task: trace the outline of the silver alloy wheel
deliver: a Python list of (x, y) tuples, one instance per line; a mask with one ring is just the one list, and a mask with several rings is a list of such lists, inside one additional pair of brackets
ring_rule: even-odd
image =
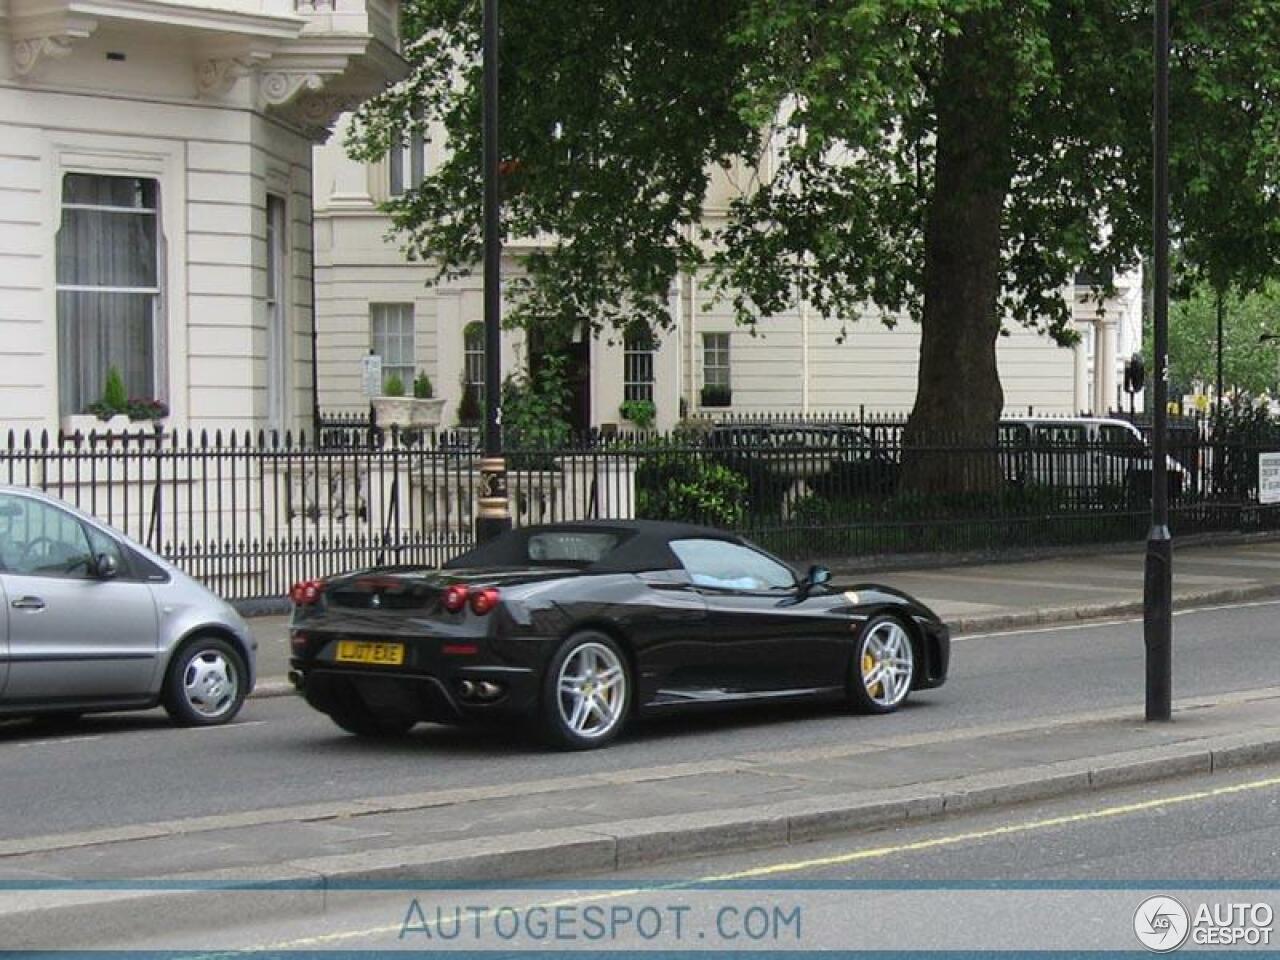
[(239, 682), (236, 668), (222, 651), (214, 648), (196, 650), (188, 659), (184, 667), (183, 678), (183, 691), (186, 702), (194, 712), (207, 719), (216, 719), (234, 707), (237, 701)]
[(596, 642), (586, 642), (574, 648), (564, 660), (557, 679), (557, 700), (560, 716), (567, 729), (579, 737), (594, 739), (607, 735), (621, 721), (626, 701), (626, 672), (617, 654), (606, 645)]
[(911, 642), (904, 627), (896, 621), (887, 619), (876, 624), (868, 634), (863, 644), (860, 667), (861, 681), (868, 697), (880, 707), (890, 708), (902, 703), (909, 692), (914, 673), (914, 660)]

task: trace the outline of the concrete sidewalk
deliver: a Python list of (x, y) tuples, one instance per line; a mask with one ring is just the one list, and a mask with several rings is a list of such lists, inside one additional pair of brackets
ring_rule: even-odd
[[(959, 634), (1093, 618), (1138, 615), (1142, 610), (1144, 559), (1142, 548), (1125, 547), (1103, 552), (1053, 559), (1004, 563), (988, 563), (887, 571), (882, 574), (834, 566), (836, 583), (845, 584), (874, 580), (905, 590), (933, 608)], [(1232, 543), (1218, 543), (1177, 548), (1174, 557), (1175, 608), (1280, 596), (1280, 539)], [(265, 616), (250, 621), (259, 642), (259, 695), (279, 695), (293, 692), (286, 680), (288, 654), (287, 616)]]
[(269, 885), (290, 895), (269, 898), (275, 918), (283, 908), (304, 916), (324, 914), (327, 891), (350, 884), (474, 883), (558, 876), (572, 878), (715, 852), (781, 846), (934, 817), (1183, 775), (1204, 774), (1280, 760), (1280, 687), (1179, 702), (1173, 724), (1147, 725), (1133, 708), (963, 730), (866, 739), (807, 750), (762, 752), (663, 767), (264, 810), (0, 842), (0, 940), (9, 950), (41, 946), (52, 930), (84, 929), (95, 946), (110, 943), (113, 930), (136, 935), (169, 928), (182, 910), (198, 910), (204, 923), (247, 921), (245, 898), (211, 898), (209, 885)]

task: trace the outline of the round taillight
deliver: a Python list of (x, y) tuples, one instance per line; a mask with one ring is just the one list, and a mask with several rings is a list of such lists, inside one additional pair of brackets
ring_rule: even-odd
[(322, 591), (322, 582), (316, 579), (297, 582), (291, 588), (289, 594), (290, 600), (297, 605), (309, 605), (318, 602)]
[(494, 588), (486, 588), (475, 592), (470, 595), (470, 605), (473, 613), (480, 616), (486, 615), (494, 609), (498, 604), (500, 597), (499, 591)]
[(447, 611), (455, 613), (460, 612), (466, 605), (469, 593), (468, 586), (461, 584), (454, 584), (445, 589), (442, 602)]

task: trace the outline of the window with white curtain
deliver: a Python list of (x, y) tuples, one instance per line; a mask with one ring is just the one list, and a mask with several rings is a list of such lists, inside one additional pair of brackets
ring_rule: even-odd
[(382, 358), (383, 385), (394, 375), (399, 377), (407, 395), (411, 394), (415, 374), (414, 351), (414, 308), (412, 303), (376, 303), (370, 305), (371, 316), (372, 350)]
[(119, 369), (130, 398), (161, 399), (157, 395), (157, 330), (161, 303), (160, 268), (159, 189), (154, 179), (69, 173), (62, 180), (61, 220), (56, 243), (56, 283), (60, 411), (75, 415), (100, 398), (110, 367)]
[(654, 393), (654, 356), (655, 342), (652, 332), (646, 324), (640, 323), (629, 326), (624, 335), (624, 401), (653, 401)]

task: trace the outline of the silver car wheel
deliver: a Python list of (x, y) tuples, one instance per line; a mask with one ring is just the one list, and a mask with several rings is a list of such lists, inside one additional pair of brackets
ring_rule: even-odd
[(194, 712), (207, 719), (214, 719), (221, 716), (234, 707), (238, 700), (239, 680), (236, 668), (219, 649), (197, 649), (187, 660), (183, 673), (183, 692), (186, 702)]
[(625, 669), (617, 654), (605, 644), (588, 642), (573, 649), (562, 663), (557, 680), (558, 704), (561, 719), (568, 730), (580, 737), (594, 739), (607, 735), (621, 721), (627, 697)]
[(901, 703), (909, 693), (914, 674), (914, 660), (911, 642), (903, 626), (894, 620), (884, 620), (874, 626), (865, 638), (860, 659), (861, 681), (869, 699), (881, 707), (892, 708)]

